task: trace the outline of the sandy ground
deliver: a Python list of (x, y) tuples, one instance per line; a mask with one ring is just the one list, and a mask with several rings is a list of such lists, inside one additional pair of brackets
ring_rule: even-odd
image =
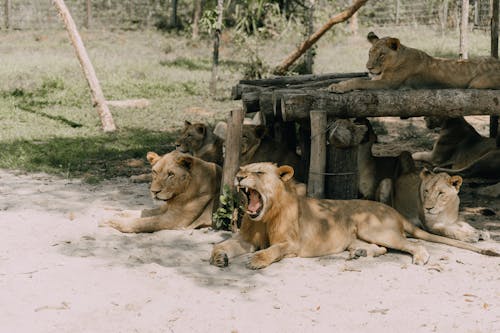
[[(394, 252), (375, 259), (364, 258), (346, 262), (347, 253), (317, 258), (289, 258), (257, 272), (245, 268), (246, 256), (231, 262), (229, 267), (222, 269), (209, 265), (208, 260), (213, 243), (229, 237), (230, 233), (208, 230), (186, 231), (163, 231), (152, 234), (127, 235), (108, 228), (97, 227), (99, 220), (122, 209), (139, 209), (151, 207), (147, 185), (130, 183), (127, 179), (116, 179), (94, 186), (71, 180), (43, 174), (26, 174), (0, 169), (0, 332), (297, 332), (500, 332), (500, 258), (488, 257), (442, 245), (424, 243), (431, 255), (430, 263), (423, 267), (412, 265), (410, 255)], [(462, 210), (472, 225), (491, 230), (494, 239), (478, 244), (482, 247), (500, 249), (499, 200), (478, 196), (475, 183), (465, 183)], [(485, 216), (480, 213), (484, 207), (497, 215)]]

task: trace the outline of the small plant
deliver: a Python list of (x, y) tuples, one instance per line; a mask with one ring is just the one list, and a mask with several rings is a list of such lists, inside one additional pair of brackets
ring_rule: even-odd
[(219, 198), (219, 206), (217, 210), (213, 215), (213, 224), (216, 229), (231, 230), (232, 226), (236, 224), (240, 216), (240, 213), (242, 210), (240, 206), (240, 201), (237, 194), (233, 192), (226, 183), (223, 187), (222, 192)]

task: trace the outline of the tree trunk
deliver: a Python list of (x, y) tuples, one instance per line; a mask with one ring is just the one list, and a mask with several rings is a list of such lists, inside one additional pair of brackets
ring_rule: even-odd
[(52, 0), (62, 19), (68, 32), (71, 41), (89, 86), (92, 98), (92, 104), (97, 110), (101, 120), (104, 132), (115, 131), (116, 129), (112, 116), (109, 110), (101, 88), (98, 80), (96, 76), (95, 71), (87, 53), (80, 35), (72, 18), (69, 11), (64, 2), (64, 0)]
[(199, 37), (199, 22), (201, 18), (203, 7), (203, 0), (194, 0), (194, 11), (192, 29), (192, 39), (198, 39)]
[(91, 18), (92, 14), (91, 7), (91, 0), (86, 0), (86, 11), (85, 28), (88, 29), (89, 29), (91, 24)]
[(172, 0), (171, 5), (171, 6), (170, 27), (176, 29), (177, 29), (178, 25), (178, 19), (177, 12), (178, 4), (178, 0)]
[(212, 72), (210, 84), (210, 89), (211, 95), (215, 97), (217, 92), (218, 69), (219, 61), (219, 52), (221, 31), (222, 27), (223, 11), (223, 0), (217, 0), (217, 8), (218, 18), (216, 23), (216, 27), (214, 35), (214, 46), (213, 53)]
[(469, 4), (469, 0), (462, 0), (461, 14), (460, 29), (460, 37), (459, 58), (462, 59), (468, 59), (468, 26)]
[[(309, 6), (307, 10), (307, 33), (308, 39), (314, 32), (314, 18), (315, 4), (315, 0), (309, 0)], [(313, 67), (314, 55), (313, 48), (309, 48), (306, 52), (305, 63), (306, 71), (305, 69), (305, 74), (312, 74), (313, 72)]]
[(301, 44), (298, 49), (293, 52), (284, 59), (281, 64), (274, 69), (274, 74), (284, 74), (293, 63), (313, 45), (334, 25), (345, 21), (351, 17), (357, 10), (365, 4), (369, 0), (356, 0), (354, 4), (342, 12), (338, 14), (333, 17), (324, 25)]
[(371, 117), (390, 116), (405, 117), (428, 116), (440, 116), (444, 114), (450, 117), (470, 115), (500, 115), (500, 95), (498, 90), (454, 89), (419, 89), (417, 90), (402, 90), (356, 91), (343, 94), (335, 94), (324, 91), (310, 90), (286, 91), (282, 92), (278, 90), (273, 93), (280, 99), (280, 111), (284, 121), (295, 121), (308, 119), (310, 110), (325, 110), (329, 117), (349, 118), (354, 117)]
[(4, 23), (5, 25), (5, 29), (9, 30), (11, 27), (10, 20), (11, 4), (11, 0), (5, 0), (4, 15), (4, 19), (5, 19)]
[[(499, 55), (498, 52), (499, 26), (499, 0), (493, 0), (492, 3), (491, 31), (491, 56), (497, 59)], [(499, 116), (490, 116), (490, 137), (497, 137), (497, 142), (500, 142), (500, 136), (498, 136), (498, 128)]]

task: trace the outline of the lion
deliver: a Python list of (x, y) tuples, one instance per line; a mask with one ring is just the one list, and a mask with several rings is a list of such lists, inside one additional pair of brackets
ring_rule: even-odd
[(466, 242), (474, 242), (491, 239), (488, 230), (477, 230), (459, 216), (459, 208), (460, 200), (458, 195), (463, 179), (459, 176), (451, 176), (446, 173), (435, 173), (426, 169), (419, 172), (410, 156), (401, 166), (400, 175), (393, 179), (386, 179), (382, 181), (380, 187), (385, 186), (385, 190), (379, 190), (380, 196), (379, 200), (393, 207), (416, 226), (424, 229), (432, 233)]
[(202, 123), (192, 123), (186, 120), (184, 128), (180, 136), (175, 142), (176, 150), (184, 153), (188, 153), (203, 160), (215, 163), (222, 166), (223, 162), (223, 140), (216, 135), (215, 136), (210, 128), (206, 125)]
[(368, 41), (372, 44), (366, 66), (371, 75), (371, 79), (355, 78), (330, 85), (328, 90), (337, 93), (342, 93), (354, 90), (383, 89), (397, 89), (402, 87), (411, 88), (462, 88), (485, 89), (500, 89), (500, 61), (491, 57), (462, 60), (438, 58), (433, 57), (422, 51), (402, 45), (397, 38), (389, 37), (379, 38), (371, 31), (367, 36)]
[(413, 160), (426, 162), (437, 167), (449, 167), (453, 169), (459, 169), (474, 163), (487, 153), (492, 150), (496, 149), (496, 143), (494, 138), (489, 138), (481, 136), (463, 117), (425, 117), (428, 128), (440, 127), (439, 137), (434, 144), (432, 151), (416, 152), (412, 154)]
[(403, 152), (397, 156), (374, 156), (372, 152), (372, 146), (377, 141), (377, 137), (369, 120), (365, 118), (357, 118), (354, 123), (366, 126), (367, 130), (362, 140), (358, 146), (357, 162), (358, 168), (358, 188), (359, 194), (362, 199), (381, 201), (379, 198), (381, 189), (381, 182), (385, 179), (392, 179), (398, 176), (401, 160), (401, 154), (409, 154), (409, 152)]
[(116, 216), (102, 223), (101, 226), (110, 226), (124, 233), (134, 233), (153, 232), (166, 229), (193, 229), (211, 226), (212, 206), (219, 193), (221, 174), (221, 167), (213, 163), (176, 151), (161, 156), (151, 151), (146, 156), (152, 167), (152, 180), (150, 191), (153, 198), (164, 202), (158, 209), (144, 210), (140, 213), (132, 211), (124, 213), (120, 216)]
[(294, 187), (293, 177), (294, 171), (292, 167), (285, 165), (280, 167), (272, 163), (253, 163), (240, 167), (235, 179), (235, 185), (247, 197), (246, 209), (239, 232), (233, 237), (218, 244), (214, 245), (210, 260), (211, 264), (221, 267), (228, 266), (230, 258), (247, 253), (255, 252), (246, 266), (251, 269), (261, 269), (286, 257), (314, 257), (343, 252), (348, 249), (350, 258), (356, 258), (360, 256), (379, 256), (385, 254), (388, 248), (404, 251), (413, 255), (413, 264), (424, 265), (430, 257), (425, 247), (405, 239), (405, 233), (419, 239), (446, 244), (492, 256), (500, 256), (498, 252), (478, 248), (470, 244), (431, 234), (413, 225), (394, 209), (379, 202), (364, 200), (323, 200), (298, 195)]

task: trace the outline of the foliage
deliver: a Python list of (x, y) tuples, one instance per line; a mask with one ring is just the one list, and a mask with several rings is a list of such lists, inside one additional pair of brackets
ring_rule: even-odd
[(216, 229), (231, 230), (231, 224), (238, 222), (234, 220), (238, 220), (240, 213), (243, 211), (240, 205), (241, 205), (238, 195), (231, 190), (229, 186), (225, 184), (222, 189), (222, 192), (219, 198), (219, 207), (213, 215), (212, 220)]

